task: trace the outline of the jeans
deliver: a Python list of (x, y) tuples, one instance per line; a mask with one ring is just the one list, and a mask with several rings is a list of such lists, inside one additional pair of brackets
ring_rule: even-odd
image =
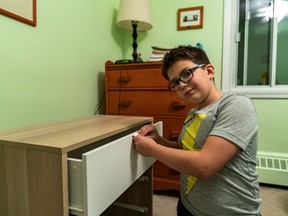
[(179, 198), (177, 206), (177, 216), (195, 216), (189, 212), (184, 206), (180, 198)]

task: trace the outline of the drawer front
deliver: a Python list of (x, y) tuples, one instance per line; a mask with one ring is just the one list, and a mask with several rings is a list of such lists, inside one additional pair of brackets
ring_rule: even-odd
[[(92, 150), (82, 155), (82, 160), (72, 159), (68, 158), (69, 188), (69, 199), (70, 213), (87, 216), (94, 215), (99, 215), (108, 207), (154, 163), (155, 159), (138, 154), (132, 144), (132, 137), (135, 133), (132, 133), (98, 148)], [(162, 134), (162, 122), (158, 122), (156, 126), (160, 134)]]
[(168, 82), (162, 75), (162, 73), (161, 68), (150, 68), (150, 69), (128, 70), (122, 69), (124, 70), (108, 71), (106, 73), (106, 84), (108, 89), (113, 88), (111, 89), (120, 88), (124, 89), (127, 88), (127, 89), (134, 88), (147, 88), (160, 89), (160, 88), (164, 89), (168, 89)]
[(185, 117), (192, 106), (180, 99), (178, 95), (172, 92), (168, 91), (109, 91), (107, 97), (108, 102), (107, 113), (117, 115), (138, 115), (155, 116), (159, 115), (164, 116), (174, 116)]

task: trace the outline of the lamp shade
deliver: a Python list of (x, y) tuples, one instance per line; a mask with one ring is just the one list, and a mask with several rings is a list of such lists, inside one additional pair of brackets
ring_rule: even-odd
[(118, 14), (116, 25), (121, 28), (124, 29), (128, 30), (132, 30), (132, 27), (131, 22), (134, 21), (138, 21), (138, 25), (137, 30), (140, 31), (144, 31), (148, 30), (152, 28), (150, 12), (150, 4), (149, 0), (120, 0), (120, 4)]

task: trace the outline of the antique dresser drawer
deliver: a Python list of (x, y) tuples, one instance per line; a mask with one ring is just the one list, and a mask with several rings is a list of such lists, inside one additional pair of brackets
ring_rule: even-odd
[[(146, 88), (161, 89), (168, 90), (168, 81), (163, 78), (161, 71), (162, 62), (151, 62), (148, 64), (126, 64), (124, 65), (114, 64), (108, 61), (105, 66), (106, 66), (106, 88), (111, 90), (112, 89), (134, 89), (132, 88), (141, 89)], [(138, 69), (141, 68), (141, 71)]]
[[(137, 153), (132, 143), (132, 137), (136, 131), (127, 135), (94, 149), (82, 154), (82, 158), (76, 158), (68, 157), (69, 209), (70, 213), (74, 215), (93, 216), (99, 215), (109, 206), (131, 185), (155, 162), (155, 158), (145, 157)], [(157, 122), (156, 127), (160, 134), (162, 134), (162, 122)]]
[(138, 73), (136, 70), (138, 76), (135, 76), (135, 72), (134, 70), (130, 70), (114, 71), (107, 73), (106, 78), (107, 76), (107, 88), (122, 88), (123, 89), (128, 88), (126, 89), (135, 88), (155, 88), (160, 89), (158, 88), (168, 89), (168, 81), (164, 79), (164, 78), (161, 73), (160, 74), (157, 70), (159, 69), (142, 69), (144, 70)]
[(172, 92), (166, 91), (138, 91), (109, 91), (107, 99), (109, 104), (108, 110), (107, 110), (109, 114), (132, 115), (143, 115), (150, 116), (161, 115), (178, 116), (185, 117), (187, 113), (191, 108), (191, 106), (187, 106), (185, 102), (179, 98), (180, 97)]

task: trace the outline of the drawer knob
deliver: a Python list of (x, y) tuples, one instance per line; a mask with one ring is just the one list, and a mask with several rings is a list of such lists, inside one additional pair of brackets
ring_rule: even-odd
[(119, 104), (120, 107), (128, 107), (129, 106), (131, 102), (129, 101), (120, 101)]
[(121, 76), (120, 75), (119, 82), (123, 83), (127, 83), (129, 81), (129, 77), (127, 76)]
[(177, 109), (181, 108), (185, 108), (186, 106), (184, 102), (182, 101), (173, 101), (171, 104), (172, 107), (175, 108), (179, 108)]

